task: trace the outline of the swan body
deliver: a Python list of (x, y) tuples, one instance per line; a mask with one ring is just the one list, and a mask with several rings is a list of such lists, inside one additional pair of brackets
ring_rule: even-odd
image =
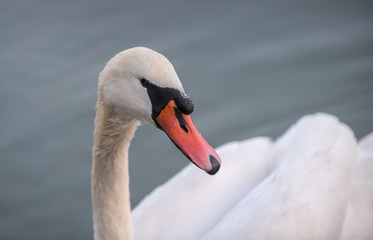
[(205, 239), (227, 239), (227, 237), (234, 239), (338, 239), (340, 234), (347, 205), (347, 195), (346, 186), (349, 182), (350, 173), (357, 157), (356, 141), (350, 129), (343, 124), (338, 123), (337, 119), (329, 115), (317, 114), (318, 115), (304, 117), (277, 140), (271, 154), (272, 156), (271, 162), (273, 167), (272, 173), (253, 190), (246, 195), (205, 237)]
[[(156, 189), (149, 195), (132, 211), (136, 239), (143, 239), (372, 239), (372, 202), (373, 190), (371, 179), (373, 175), (373, 160), (368, 161), (373, 153), (373, 135), (360, 141), (359, 148), (350, 128), (331, 115), (321, 113), (303, 117), (276, 141), (272, 142), (269, 138), (261, 137), (225, 144), (217, 149), (225, 165), (218, 174), (212, 178), (206, 177), (191, 166), (186, 167), (166, 183)], [(193, 181), (199, 182), (194, 186)]]

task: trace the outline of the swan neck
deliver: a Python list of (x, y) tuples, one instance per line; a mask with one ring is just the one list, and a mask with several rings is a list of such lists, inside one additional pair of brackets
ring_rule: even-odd
[(133, 233), (131, 215), (129, 185), (128, 160), (128, 150), (135, 131), (139, 123), (137, 120), (122, 117), (121, 115), (115, 113), (115, 110), (98, 102), (95, 123), (92, 172), (91, 179), (94, 231), (94, 240), (113, 239), (133, 239)]

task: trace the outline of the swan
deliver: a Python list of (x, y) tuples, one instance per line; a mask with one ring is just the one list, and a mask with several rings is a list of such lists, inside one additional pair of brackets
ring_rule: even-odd
[(133, 231), (130, 207), (128, 165), (128, 150), (135, 131), (141, 121), (149, 124), (165, 132), (180, 150), (197, 166), (212, 175), (219, 171), (221, 160), (217, 153), (202, 137), (196, 129), (190, 117), (194, 107), (191, 99), (187, 96), (177, 75), (172, 65), (163, 55), (144, 47), (137, 47), (120, 52), (108, 62), (99, 76), (97, 108), (94, 126), (94, 144), (92, 154), (92, 164), (91, 183), (94, 229), (94, 236), (95, 240), (108, 239), (112, 240), (119, 239), (133, 239)]
[[(257, 137), (225, 144), (213, 150), (195, 129), (190, 117), (194, 105), (186, 94), (172, 65), (164, 56), (147, 48), (137, 47), (120, 52), (109, 61), (99, 76), (97, 108), (95, 123), (92, 172), (92, 199), (95, 239), (206, 239), (372, 239), (373, 234), (371, 226), (373, 215), (371, 204), (373, 199), (373, 134), (361, 140), (359, 146), (351, 129), (334, 116), (322, 113), (304, 116), (275, 141), (267, 137)], [(146, 197), (131, 212), (129, 197), (128, 148), (140, 121), (145, 122), (165, 132), (176, 145), (192, 162), (177, 174)], [(198, 169), (194, 165), (212, 175), (220, 171), (212, 178)], [(224, 161), (224, 167), (220, 169), (220, 163)]]

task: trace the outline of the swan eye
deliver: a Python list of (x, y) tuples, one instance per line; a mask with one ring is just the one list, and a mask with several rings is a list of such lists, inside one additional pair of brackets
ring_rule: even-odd
[(143, 87), (147, 88), (149, 85), (149, 81), (143, 78), (139, 80), (141, 81), (140, 82)]

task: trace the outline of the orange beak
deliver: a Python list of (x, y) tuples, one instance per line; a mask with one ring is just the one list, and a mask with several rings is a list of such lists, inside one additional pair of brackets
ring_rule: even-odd
[(211, 175), (213, 175), (219, 170), (221, 162), (220, 158), (214, 149), (208, 144), (195, 127), (190, 116), (180, 112), (174, 100), (171, 100), (161, 112), (156, 119), (157, 122), (183, 154), (188, 158), (196, 165)]

